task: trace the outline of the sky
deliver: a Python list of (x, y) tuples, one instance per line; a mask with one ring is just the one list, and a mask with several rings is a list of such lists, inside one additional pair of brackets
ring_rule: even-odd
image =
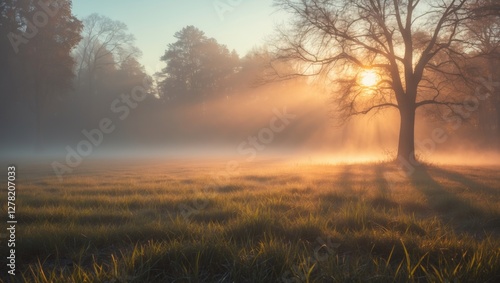
[(97, 13), (125, 23), (128, 27), (130, 32), (136, 36), (136, 45), (143, 53), (140, 61), (145, 67), (147, 71), (151, 74), (162, 69), (164, 65), (159, 59), (165, 52), (169, 43), (175, 42), (174, 34), (185, 26), (192, 25), (204, 31), (207, 36), (215, 38), (219, 43), (224, 44), (231, 50), (235, 49), (241, 57), (253, 48), (263, 45), (272, 34), (275, 26), (284, 22), (286, 17), (281, 13), (277, 12), (272, 5), (273, 0), (185, 0), (181, 1), (167, 0), (148, 0), (144, 1), (130, 0), (73, 0), (73, 13), (80, 19), (93, 13)]

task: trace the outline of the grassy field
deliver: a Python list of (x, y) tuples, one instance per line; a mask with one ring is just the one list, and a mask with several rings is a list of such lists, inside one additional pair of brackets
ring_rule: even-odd
[[(104, 162), (92, 161), (78, 169), (76, 175), (66, 177), (62, 183), (53, 176), (40, 173), (35, 166), (18, 168), (16, 252), (18, 274), (13, 278), (2, 272), (2, 281), (38, 282), (345, 282), (500, 282), (500, 167), (421, 166), (413, 175), (405, 176), (393, 163), (378, 163), (355, 165), (299, 164), (274, 161), (253, 162), (231, 172), (230, 178), (214, 178), (219, 170), (226, 170), (226, 162)], [(2, 266), (5, 266), (6, 244), (2, 242)], [(2, 213), (6, 214), (6, 204), (2, 203)]]

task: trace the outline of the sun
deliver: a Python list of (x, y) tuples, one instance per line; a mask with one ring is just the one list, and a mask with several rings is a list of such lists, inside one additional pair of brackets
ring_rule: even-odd
[(375, 71), (371, 70), (364, 70), (360, 75), (360, 84), (365, 87), (371, 87), (375, 86), (378, 82), (379, 81), (379, 77), (377, 73)]

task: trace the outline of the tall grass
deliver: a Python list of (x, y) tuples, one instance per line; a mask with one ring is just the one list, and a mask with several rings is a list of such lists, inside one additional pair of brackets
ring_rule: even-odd
[[(95, 164), (92, 172), (68, 178), (62, 184), (52, 177), (28, 179), (22, 183), (17, 203), (19, 220), (17, 250), (20, 275), (13, 277), (2, 276), (3, 281), (24, 282), (494, 282), (500, 280), (500, 181), (489, 167), (481, 170), (462, 167), (421, 168), (412, 176), (401, 175), (395, 165), (387, 163), (358, 165), (282, 165), (271, 169), (261, 165), (246, 168), (229, 180), (205, 190), (215, 163), (202, 166), (168, 165), (145, 169), (123, 167), (120, 171), (102, 170), (97, 176)], [(189, 207), (190, 214), (182, 214), (183, 208)]]

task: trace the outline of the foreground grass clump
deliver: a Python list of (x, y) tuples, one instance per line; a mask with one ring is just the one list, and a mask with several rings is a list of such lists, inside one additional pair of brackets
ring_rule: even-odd
[(68, 177), (61, 183), (54, 177), (29, 177), (28, 170), (18, 185), (22, 190), (17, 200), (17, 218), (20, 222), (17, 233), (17, 253), (19, 274), (15, 277), (2, 277), (3, 280), (26, 282), (437, 282), (496, 282), (500, 280), (500, 179), (497, 168), (441, 167), (421, 167), (409, 176), (403, 175), (395, 164), (335, 165), (307, 165), (264, 163), (242, 168), (225, 181), (213, 182), (212, 172), (224, 167), (224, 163), (214, 162), (203, 166), (188, 163), (120, 165), (116, 166), (92, 164), (92, 171), (81, 170), (81, 175)]

